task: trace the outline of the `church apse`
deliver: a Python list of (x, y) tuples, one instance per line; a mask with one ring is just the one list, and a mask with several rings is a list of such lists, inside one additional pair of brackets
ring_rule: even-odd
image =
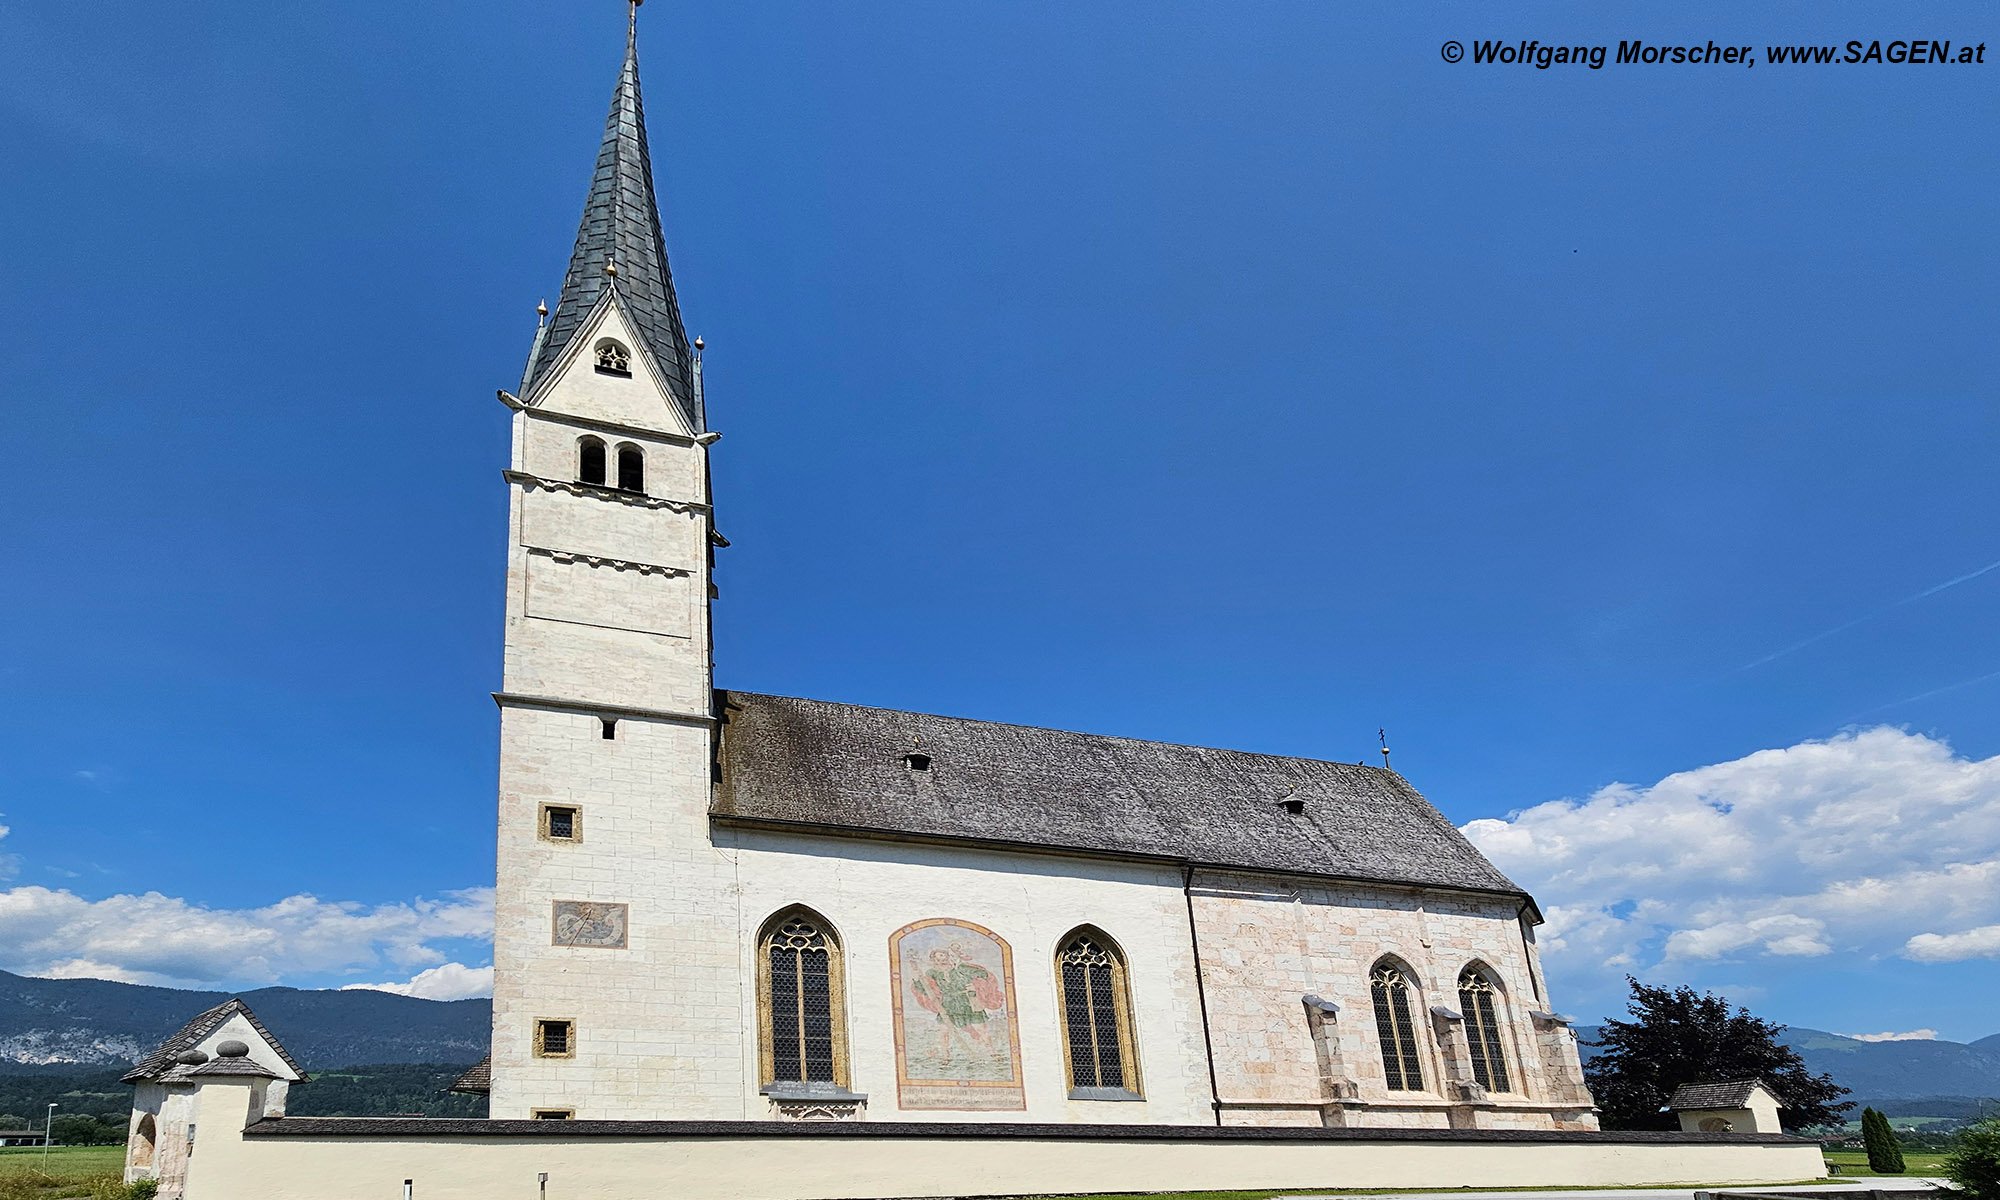
[(1006, 1111), (1026, 1109), (1010, 947), (984, 926), (939, 917), (907, 925), (890, 936), (890, 959), (899, 1106), (905, 1109)]

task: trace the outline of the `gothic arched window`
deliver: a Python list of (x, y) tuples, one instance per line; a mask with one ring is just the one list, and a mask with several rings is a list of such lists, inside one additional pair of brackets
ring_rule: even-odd
[(1470, 1053), (1472, 1071), (1476, 1082), (1490, 1091), (1510, 1092), (1510, 1082), (1501, 1040), (1496, 1001), (1496, 990), (1488, 977), (1476, 967), (1468, 967), (1458, 979), (1458, 991)]
[(843, 975), (839, 943), (825, 919), (805, 909), (792, 909), (771, 919), (760, 938), (759, 992), (762, 1075), (765, 1084), (800, 1083), (831, 1083), (845, 1088), (848, 1081)]
[(1371, 987), (1375, 1019), (1384, 1063), (1387, 1085), (1390, 1090), (1417, 1091), (1424, 1088), (1419, 1052), (1419, 1039), (1413, 1018), (1412, 987), (1405, 972), (1392, 962), (1386, 960), (1377, 964), (1371, 973)]
[(616, 460), (617, 468), (617, 486), (619, 490), (637, 493), (644, 493), (644, 462), (643, 451), (635, 445), (623, 444), (618, 447)]
[(601, 373), (622, 376), (630, 376), (630, 356), (625, 347), (613, 340), (607, 338), (599, 341), (594, 348), (594, 359), (595, 369)]
[(1071, 1089), (1111, 1089), (1137, 1095), (1139, 1086), (1125, 962), (1116, 945), (1102, 933), (1086, 928), (1074, 932), (1062, 943), (1056, 957), (1065, 1056)]
[(603, 486), (607, 480), (607, 458), (605, 443), (596, 437), (586, 436), (578, 441), (578, 458), (577, 479), (580, 483)]

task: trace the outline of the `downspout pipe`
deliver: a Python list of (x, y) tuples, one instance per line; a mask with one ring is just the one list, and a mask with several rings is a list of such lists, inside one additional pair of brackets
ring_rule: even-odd
[(1184, 864), (1183, 893), (1187, 912), (1197, 994), (1208, 1076), (1211, 1090), (1211, 1105), (1216, 1126), (1222, 1126), (1222, 1111), (1205, 987), (1198, 932), (1192, 899), (1193, 863)]

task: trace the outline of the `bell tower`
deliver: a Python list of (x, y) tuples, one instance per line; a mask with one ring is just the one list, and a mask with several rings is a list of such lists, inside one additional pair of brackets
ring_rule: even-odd
[(626, 50), (559, 300), (539, 324), (518, 395), (500, 393), (513, 412), (506, 615), (501, 714), (491, 1106), (494, 1118), (715, 1116), (699, 1100), (725, 1074), (731, 1098), (738, 1092), (740, 1021), (708, 1030), (695, 1015), (716, 985), (700, 967), (700, 946), (728, 945), (733, 979), (735, 928), (715, 902), (730, 884), (707, 827), (713, 737), (710, 622), (712, 522), (705, 425), (697, 350), (685, 336), (660, 225), (641, 100), (634, 0)]

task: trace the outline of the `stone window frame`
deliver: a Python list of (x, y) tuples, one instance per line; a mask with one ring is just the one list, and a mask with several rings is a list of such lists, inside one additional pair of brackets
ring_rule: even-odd
[(538, 1107), (531, 1109), (531, 1119), (540, 1120), (575, 1120), (575, 1108), (544, 1108)]
[[(532, 1057), (540, 1059), (575, 1059), (578, 1038), (578, 1022), (573, 1018), (536, 1018), (533, 1026)], [(553, 1024), (566, 1026), (565, 1049), (559, 1052), (546, 1051), (545, 1029)]]
[(608, 487), (609, 471), (609, 450), (604, 440), (593, 435), (586, 434), (578, 438), (576, 481), (580, 484), (597, 487)]
[(1457, 991), (1469, 1059), (1468, 1066), (1476, 1083), (1494, 1093), (1512, 1093), (1517, 1091), (1519, 1082), (1509, 1068), (1504, 1036), (1506, 1003), (1505, 991), (1492, 968), (1483, 962), (1475, 960), (1461, 970), (1457, 979)]
[[(757, 965), (757, 987), (756, 991), (760, 1087), (767, 1088), (789, 1084), (828, 1083), (845, 1093), (851, 1085), (844, 947), (836, 926), (821, 914), (805, 905), (791, 905), (771, 915), (759, 930), (756, 941)], [(832, 1081), (781, 1080), (776, 1078), (771, 965), (774, 943), (793, 921), (811, 925), (824, 942), (829, 965), (827, 970), (830, 1050), (833, 1077)], [(803, 1075), (805, 1056), (803, 1043), (800, 1054), (801, 1071)], [(801, 987), (797, 1002), (803, 1008), (805, 997)], [(803, 1011), (798, 1024), (803, 1038)]]
[[(583, 810), (581, 805), (570, 803), (558, 803), (544, 802), (538, 806), (538, 837), (544, 841), (560, 844), (577, 844), (583, 840)], [(567, 810), (571, 815), (571, 837), (555, 837), (551, 831), (551, 810)]]
[[(1144, 1096), (1131, 998), (1128, 958), (1116, 939), (1094, 925), (1081, 925), (1065, 934), (1058, 942), (1051, 961), (1065, 1082), (1070, 1100), (1142, 1100)], [(1078, 1081), (1068, 1014), (1068, 991), (1064, 976), (1065, 959), (1078, 943), (1087, 942), (1103, 955), (1110, 969), (1111, 993), (1103, 1001), (1111, 1006), (1122, 1080), (1121, 1085), (1104, 1085), (1098, 1080)]]
[(622, 441), (612, 448), (610, 464), (611, 471), (609, 487), (616, 491), (632, 495), (646, 496), (646, 448), (633, 441)]
[[(1368, 972), (1370, 1000), (1385, 1088), (1392, 1092), (1421, 1093), (1429, 1090), (1426, 1060), (1429, 1056), (1420, 1014), (1426, 1011), (1416, 971), (1396, 955), (1383, 955), (1372, 964)], [(1386, 996), (1397, 995), (1390, 988), (1400, 989), (1401, 1011)]]

